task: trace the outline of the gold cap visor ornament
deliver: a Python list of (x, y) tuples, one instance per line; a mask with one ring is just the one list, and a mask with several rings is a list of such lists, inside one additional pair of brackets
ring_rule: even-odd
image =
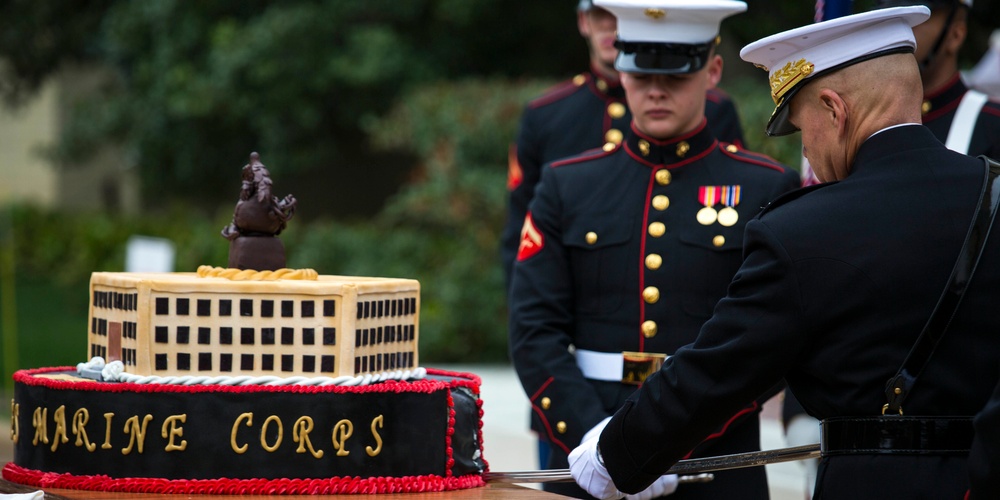
[(769, 136), (787, 135), (799, 130), (788, 121), (790, 102), (797, 92), (818, 76), (870, 59), (896, 53), (911, 52), (916, 48), (912, 27), (925, 21), (930, 16), (930, 10), (923, 6), (881, 9), (842, 17), (805, 26), (769, 36), (745, 46), (740, 53), (742, 59), (768, 71), (772, 98), (776, 106), (765, 129)]

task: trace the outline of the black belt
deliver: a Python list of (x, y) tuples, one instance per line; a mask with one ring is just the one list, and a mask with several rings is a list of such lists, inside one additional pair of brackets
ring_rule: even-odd
[(821, 422), (821, 451), (823, 456), (855, 454), (951, 455), (968, 455), (974, 434), (972, 417), (922, 417), (893, 416), (891, 417), (841, 417), (826, 419)]

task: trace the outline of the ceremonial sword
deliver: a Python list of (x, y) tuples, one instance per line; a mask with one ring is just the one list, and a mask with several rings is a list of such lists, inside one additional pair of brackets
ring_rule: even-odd
[[(820, 457), (820, 444), (809, 445), (693, 459), (681, 460), (663, 474), (679, 474), (679, 482), (703, 482), (712, 480), (712, 476), (709, 472), (758, 466)], [(551, 470), (496, 472), (487, 472), (484, 477), (487, 482), (518, 483), (573, 482), (569, 469), (553, 469)]]

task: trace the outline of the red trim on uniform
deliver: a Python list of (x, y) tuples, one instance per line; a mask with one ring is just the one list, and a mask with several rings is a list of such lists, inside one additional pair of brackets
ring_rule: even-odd
[(610, 151), (606, 151), (601, 148), (596, 148), (584, 151), (578, 155), (568, 158), (551, 162), (550, 164), (550, 168), (560, 167), (604, 157), (614, 152), (620, 145), (620, 144)]
[(508, 152), (507, 191), (514, 191), (523, 183), (523, 170), (519, 162), (517, 155), (517, 149), (516, 144), (511, 143), (509, 147)]
[[(735, 153), (729, 152), (722, 144), (718, 144), (719, 149), (727, 155), (733, 158), (747, 163), (766, 167), (783, 173), (785, 170), (776, 160), (766, 155), (741, 149)], [(748, 158), (748, 156), (755, 157), (757, 158)]]
[(960, 73), (956, 72), (950, 80), (939, 88), (932, 91), (924, 94), (924, 99), (927, 100), (934, 99), (948, 90), (958, 81), (960, 77)]
[(962, 99), (960, 98), (952, 101), (943, 106), (929, 112), (922, 116), (922, 122), (924, 123), (935, 120), (948, 113), (957, 109)]
[(708, 89), (706, 93), (706, 99), (715, 103), (719, 103), (728, 98), (728, 94), (720, 89), (716, 88)]
[(680, 167), (701, 159), (708, 155), (718, 145), (718, 141), (716, 139), (711, 147), (709, 147), (704, 151), (696, 155), (675, 163), (669, 164), (665, 164), (653, 163), (640, 157), (635, 154), (627, 147), (626, 150), (630, 157), (643, 164), (649, 167), (653, 167), (664, 166), (668, 169), (672, 169)]
[(638, 326), (639, 352), (644, 352), (644, 337), (641, 326), (646, 319), (645, 314), (645, 301), (642, 294), (644, 289), (646, 244), (648, 236), (648, 226), (649, 210), (651, 203), (652, 193), (655, 182), (655, 173), (661, 169), (655, 168), (651, 170), (649, 180), (647, 183), (647, 191), (645, 200), (640, 247), (639, 262), (639, 280), (638, 295), (640, 313)]
[(964, 500), (970, 500), (970, 498), (971, 490), (967, 490), (967, 491), (964, 496)]
[(548, 386), (554, 382), (554, 377), (549, 377), (530, 398), (532, 411), (537, 414), (546, 430), (546, 434), (549, 438), (550, 442), (557, 445), (568, 455), (571, 451), (567, 445), (555, 437), (547, 418), (540, 407), (534, 403), (538, 399)]
[[(699, 443), (699, 446), (711, 440), (716, 439), (724, 435), (730, 425), (736, 421), (736, 420), (745, 415), (757, 411), (759, 408), (759, 404), (755, 401), (749, 406), (744, 408), (738, 412), (725, 423), (719, 431), (709, 435)], [(694, 450), (693, 450), (683, 457), (685, 459), (689, 459)]]
[(591, 79), (590, 75), (585, 74), (581, 74), (585, 79), (584, 84), (578, 85), (572, 79), (561, 82), (545, 90), (542, 95), (532, 100), (528, 103), (527, 107), (532, 109), (544, 106), (562, 99), (574, 93), (577, 89), (585, 84), (589, 83)]
[[(987, 113), (996, 116), (1000, 116), (1000, 108), (996, 108), (989, 106), (984, 106), (981, 110), (982, 113)], [(990, 102), (995, 103), (993, 104), (998, 104), (998, 102), (991, 99)]]

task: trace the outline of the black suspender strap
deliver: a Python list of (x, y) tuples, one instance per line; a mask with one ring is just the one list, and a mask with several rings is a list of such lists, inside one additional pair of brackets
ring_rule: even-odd
[(896, 375), (888, 381), (885, 392), (888, 402), (882, 409), (882, 413), (903, 414), (902, 404), (945, 333), (961, 301), (978, 264), (990, 232), (1000, 199), (1000, 163), (980, 155), (986, 164), (985, 178), (977, 210), (964, 243), (945, 289), (926, 324)]

